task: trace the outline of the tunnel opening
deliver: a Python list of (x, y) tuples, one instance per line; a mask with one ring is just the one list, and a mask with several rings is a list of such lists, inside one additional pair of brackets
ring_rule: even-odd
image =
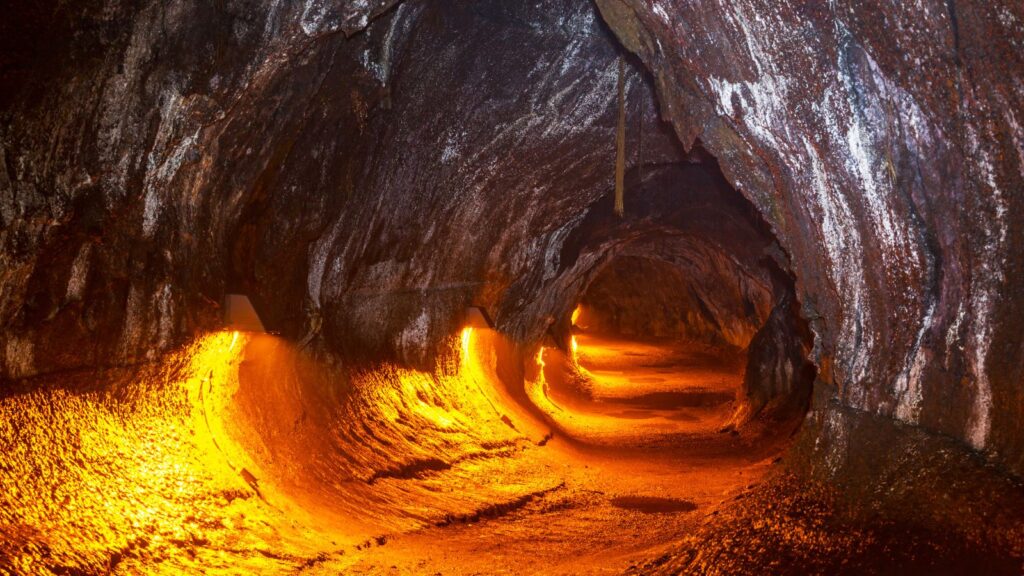
[[(659, 115), (652, 78), (615, 39), (593, 6), (554, 1), (541, 10), (497, 2), (403, 4), (333, 51), (314, 54), (249, 104), (257, 112), (227, 121), (218, 141), (239, 170), (223, 180), (231, 191), (250, 174), (245, 194), (220, 198), (236, 217), (224, 218), (220, 205), (202, 218), (229, 231), (217, 253), (225, 268), (215, 290), (244, 294), (274, 334), (227, 330), (206, 333), (145, 369), (85, 376), (102, 382), (90, 393), (75, 389), (65, 403), (62, 376), (45, 376), (26, 392), (4, 396), (4, 413), (20, 413), (2, 430), (19, 463), (2, 472), (29, 492), (52, 496), (27, 505), (19, 494), (5, 493), (4, 553), (16, 559), (18, 571), (71, 564), (86, 571), (211, 570), (275, 573), (294, 567), (374, 573), (384, 561), (417, 567), (423, 558), (456, 573), (480, 572), (494, 555), (507, 560), (530, 550), (529, 572), (555, 570), (575, 553), (574, 571), (625, 565), (628, 556), (665, 545), (697, 521), (697, 514), (761, 478), (785, 446), (783, 435), (754, 434), (747, 425), (765, 412), (739, 391), (751, 341), (792, 286), (771, 266), (774, 241), (752, 207), (727, 183), (713, 158), (698, 144), (688, 153)], [(256, 151), (247, 133), (263, 105), (314, 76), (323, 87), (299, 118), (265, 118), (275, 129)], [(179, 303), (164, 287), (154, 314), (136, 285), (125, 316), (164, 318), (156, 330), (128, 330), (120, 345), (134, 353), (171, 330), (163, 313)], [(624, 218), (615, 215), (609, 176), (616, 108), (628, 110), (624, 144), (629, 147)], [(194, 241), (147, 215), (155, 245)], [(307, 199), (310, 171), (342, 189)], [(648, 366), (617, 384), (608, 372), (624, 372), (640, 349)], [(598, 328), (574, 333), (571, 312), (578, 303)], [(523, 215), (518, 223), (493, 220), (488, 201), (507, 198), (498, 208)], [(52, 403), (64, 403), (59, 428), (47, 431), (43, 412)], [(412, 138), (445, 142), (438, 155), (408, 148)], [(355, 144), (327, 137), (325, 124), (362, 135)], [(554, 511), (562, 534), (537, 545)], [(98, 493), (106, 478), (120, 478), (121, 490), (106, 499)], [(59, 476), (35, 478), (33, 469), (62, 467)], [(49, 533), (34, 528), (47, 516), (59, 517)], [(37, 447), (17, 447), (18, 433), (37, 439)], [(205, 260), (194, 276), (218, 275)], [(414, 206), (409, 181), (427, 201)], [(768, 402), (778, 395), (753, 380)], [(654, 333), (658, 342), (624, 342)], [(769, 354), (764, 373), (778, 373)], [(80, 464), (59, 465), (84, 453)], [(794, 336), (786, 324), (777, 337)]]
[[(682, 272), (665, 262), (636, 256), (614, 257), (591, 283), (574, 313), (572, 350), (575, 361), (590, 378), (591, 396), (607, 400), (617, 399), (636, 408), (623, 417), (644, 418), (642, 410), (665, 411), (664, 417), (686, 421), (697, 420), (700, 409), (709, 429), (722, 429), (732, 417), (743, 379), (745, 354), (749, 341), (729, 342), (722, 333), (722, 327), (707, 303), (696, 293)], [(754, 316), (753, 304), (745, 299), (748, 308), (740, 312)]]
[[(606, 448), (692, 446), (705, 442), (709, 450), (723, 456), (733, 449), (737, 457), (782, 453), (808, 411), (817, 369), (809, 359), (814, 338), (798, 309), (793, 276), (786, 271), (787, 258), (757, 210), (725, 180), (715, 159), (698, 142), (682, 161), (638, 166), (627, 175), (628, 204), (624, 217), (614, 216), (608, 196), (596, 202), (562, 247), (563, 272), (555, 284), (562, 288), (548, 332), (554, 345), (541, 349), (538, 361), (543, 363), (543, 387), (534, 390), (532, 401), (546, 407), (546, 416), (558, 430), (576, 442)], [(730, 444), (732, 436), (743, 440)]]

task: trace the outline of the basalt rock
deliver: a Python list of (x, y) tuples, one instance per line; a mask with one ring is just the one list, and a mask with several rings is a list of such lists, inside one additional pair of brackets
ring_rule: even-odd
[(991, 455), (1018, 474), (1024, 473), (1024, 438), (1018, 433), (1024, 398), (1021, 386), (1022, 258), (1020, 251), (1024, 172), (1023, 86), (1024, 11), (1013, 2), (934, 2), (917, 5), (887, 1), (868, 7), (855, 2), (808, 3), (597, 0), (603, 15), (623, 43), (655, 74), (662, 111), (686, 145), (698, 138), (718, 158), (729, 181), (756, 205), (790, 256), (803, 312), (816, 334), (814, 357), (831, 401), (952, 436)]
[[(345, 40), (385, 7), (386, 2), (286, 3), (270, 6), (248, 1), (217, 5), (185, 1), (168, 3), (46, 4), (11, 13), (4, 21), (17, 32), (4, 38), (0, 180), (0, 327), (4, 341), (0, 374), (10, 377), (151, 359), (200, 331), (218, 326), (220, 299), (226, 290), (241, 290), (252, 273), (249, 261), (250, 230), (261, 211), (293, 205), (280, 218), (290, 224), (273, 232), (278, 247), (293, 248), (325, 225), (319, 220), (345, 197), (323, 192), (345, 181), (348, 156), (338, 146), (356, 143), (370, 97), (379, 92), (379, 82), (359, 59), (368, 42)], [(319, 154), (342, 158), (338, 165), (324, 166)], [(290, 252), (286, 272), (304, 254)], [(298, 188), (295, 174), (302, 174), (305, 186)]]
[[(407, 4), (387, 12), (351, 39), (345, 37), (384, 6), (358, 3), (263, 8), (241, 5), (220, 9), (181, 2), (106, 11), (54, 12), (80, 32), (66, 43), (7, 62), (6, 73), (17, 80), (4, 95), (2, 206), (3, 275), (0, 318), (5, 344), (0, 364), (8, 378), (69, 369), (151, 359), (200, 331), (218, 327), (221, 298), (230, 291), (249, 295), (270, 329), (353, 358), (395, 358), (424, 364), (458, 326), (463, 308), (472, 302), (501, 311), (504, 302), (531, 299), (557, 267), (560, 244), (586, 208), (605, 193), (614, 158), (615, 88), (620, 50), (593, 8), (554, 1), (537, 10), (489, 4)], [(631, 167), (641, 161), (655, 163), (679, 159), (678, 145), (657, 118), (652, 91), (632, 62), (627, 73)], [(537, 335), (539, 324), (529, 310), (497, 318), (508, 332)]]
[(614, 259), (590, 285), (581, 303), (585, 308), (585, 327), (588, 332), (613, 334), (632, 339), (679, 339), (746, 348), (754, 334), (765, 322), (771, 295), (760, 285), (734, 281), (745, 277), (731, 268), (717, 269), (715, 265), (729, 264), (727, 260), (704, 254), (686, 263), (695, 261), (710, 268), (707, 273), (698, 275), (684, 265), (678, 267), (649, 257), (621, 256)]

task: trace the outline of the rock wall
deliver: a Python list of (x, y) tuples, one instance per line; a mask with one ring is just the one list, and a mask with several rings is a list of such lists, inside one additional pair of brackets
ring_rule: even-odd
[[(27, 8), (0, 66), (5, 79), (0, 136), (0, 335), (0, 374), (9, 379), (47, 372), (151, 360), (203, 331), (218, 328), (225, 292), (248, 293), (267, 325), (294, 339), (353, 357), (388, 356), (426, 364), (441, 342), (456, 332), (463, 307), (473, 302), (499, 309), (498, 301), (525, 300), (557, 269), (560, 243), (588, 205), (607, 192), (613, 169), (616, 83), (620, 50), (592, 7), (554, 0), (534, 6), (481, 3), (413, 2), (385, 12), (388, 2), (233, 3), (216, 8), (200, 1), (142, 4), (105, 3)], [(678, 158), (678, 146), (656, 116), (652, 91), (631, 62), (627, 74), (631, 151), (643, 132), (645, 162), (658, 163)], [(537, 332), (528, 309), (498, 319), (512, 332)], [(74, 33), (50, 46), (40, 37), (56, 23)]]
[[(536, 340), (567, 311), (587, 272), (627, 235), (588, 253), (572, 242), (599, 229), (575, 231), (610, 202), (619, 48), (589, 4), (548, 0), (528, 6), (503, 2), (239, 2), (215, 5), (196, 1), (125, 3), (114, 1), (19, 6), (5, 18), (0, 75), (0, 368), (2, 378), (148, 360), (217, 325), (224, 292), (248, 293), (268, 324), (291, 338), (351, 357), (395, 356), (409, 363), (427, 363), (438, 344), (454, 333), (462, 308), (471, 302), (489, 307), (502, 331), (521, 342)], [(655, 78), (661, 112), (687, 147), (697, 138), (719, 159), (726, 179), (755, 205), (782, 245), (779, 261), (795, 275), (801, 309), (816, 335), (814, 357), (824, 389), (814, 418), (827, 418), (827, 404), (865, 411), (958, 438), (1024, 474), (1021, 326), (1024, 298), (1022, 239), (1024, 8), (1009, 2), (856, 3), (597, 0), (604, 19)], [(630, 175), (642, 181), (636, 165), (677, 162), (686, 157), (660, 123), (640, 65), (630, 58), (628, 76)]]
[(816, 333), (815, 359), (832, 402), (947, 434), (989, 454), (1019, 474), (1024, 472), (1024, 437), (1018, 431), (1024, 408), (1021, 380), (1022, 256), (1020, 252), (1024, 172), (1024, 83), (1024, 8), (1014, 2), (881, 2), (868, 6), (855, 2), (696, 2), (688, 0), (597, 0), (603, 15), (626, 46), (655, 74), (663, 113), (687, 145), (697, 138), (718, 157), (729, 180), (758, 207), (791, 257), (803, 311)]
[[(665, 255), (664, 242), (660, 253), (650, 252), (641, 256), (617, 255), (590, 284), (581, 302), (585, 306), (586, 331), (601, 332), (639, 339), (678, 339), (745, 348), (767, 319), (773, 302), (772, 294), (764, 285), (751, 278), (725, 255), (708, 250), (692, 252), (686, 251), (671, 260), (652, 257)], [(628, 251), (643, 254), (645, 249)]]
[[(496, 2), (408, 4), (416, 19), (397, 58), (388, 107), (369, 121), (375, 141), (350, 205), (313, 245), (309, 276), (310, 297), (322, 314), (324, 341), (333, 349), (361, 357), (395, 353), (406, 361), (428, 363), (434, 344), (458, 332), (463, 308), (471, 303), (488, 308), (501, 330), (523, 341), (543, 335), (545, 310), (531, 304), (571, 262), (563, 258), (562, 245), (591, 205), (609, 193), (613, 170), (619, 49), (590, 5), (561, 1), (531, 5)], [(653, 93), (631, 64), (626, 79), (630, 118), (631, 167), (637, 160), (638, 122), (644, 122), (645, 162), (664, 162), (678, 157), (678, 147), (655, 113)]]
[[(217, 326), (220, 298), (250, 270), (234, 270), (232, 254), (243, 252), (250, 213), (290, 203), (303, 215), (288, 230), (274, 230), (267, 235), (293, 239), (323, 226), (316, 217), (340, 202), (329, 190), (338, 174), (322, 175), (317, 157), (355, 139), (333, 137), (310, 147), (329, 121), (338, 132), (356, 135), (364, 92), (375, 90), (374, 79), (357, 58), (367, 42), (345, 40), (386, 7), (386, 2), (210, 3), (187, 1), (138, 3), (120, 2), (46, 3), (14, 9), (6, 22), (0, 70), (5, 81), (0, 96), (0, 310), (0, 375), (8, 377), (151, 359), (199, 331)], [(314, 149), (291, 155), (297, 141)], [(293, 172), (291, 183), (277, 178), (282, 171)]]

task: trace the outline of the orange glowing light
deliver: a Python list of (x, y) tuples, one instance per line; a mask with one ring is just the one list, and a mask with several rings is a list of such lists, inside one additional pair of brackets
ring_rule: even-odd
[(578, 359), (578, 354), (579, 346), (575, 335), (573, 335), (570, 340), (571, 356), (574, 363), (577, 363)]
[(530, 400), (540, 409), (549, 414), (557, 413), (563, 410), (552, 401), (548, 394), (548, 384), (545, 375), (546, 364), (544, 357), (546, 349), (541, 345), (536, 357), (536, 362), (539, 368), (536, 378), (526, 381), (526, 393)]
[[(352, 555), (344, 552), (374, 534), (418, 530), (451, 516), (554, 489), (563, 480), (536, 463), (544, 450), (523, 458), (518, 447), (527, 435), (540, 436), (497, 383), (494, 332), (467, 327), (435, 370), (418, 370), (387, 364), (351, 375), (352, 394), (340, 407), (322, 402), (334, 393), (303, 381), (316, 365), (282, 341), (247, 331), (224, 330), (204, 335), (155, 366), (117, 376), (110, 384), (131, 394), (112, 394), (41, 387), (27, 394), (0, 397), (0, 524), (0, 574), (9, 564), (17, 574), (45, 574), (68, 565), (83, 573), (111, 573), (111, 551), (119, 551), (118, 574), (275, 574), (302, 570), (306, 558), (330, 556), (331, 573), (345, 573)], [(317, 442), (327, 421), (348, 436), (347, 423), (372, 424), (372, 439), (347, 443), (344, 457), (337, 457), (335, 440)], [(438, 460), (449, 467), (408, 478), (391, 477), (396, 465)], [(329, 485), (305, 480), (321, 469), (348, 480)], [(12, 526), (17, 547), (5, 546)], [(452, 485), (472, 487), (463, 491), (438, 489)], [(458, 366), (452, 366), (451, 356), (461, 353)]]
[[(4, 445), (4, 457), (10, 468), (0, 470), (0, 485), (20, 487), (18, 491), (0, 491), (0, 526), (25, 525), (46, 536), (47, 556), (35, 556), (30, 545), (12, 562), (18, 573), (49, 573), (48, 563), (81, 566), (84, 573), (108, 572), (110, 550), (127, 549), (143, 538), (150, 544), (146, 552), (162, 549), (166, 542), (186, 541), (198, 534), (218, 547), (258, 548), (261, 540), (250, 532), (240, 540), (227, 526), (287, 525), (255, 492), (247, 477), (262, 478), (264, 474), (238, 442), (230, 408), (248, 336), (225, 331), (203, 336), (168, 360), (166, 367), (155, 367), (117, 382), (134, 392), (128, 400), (102, 394), (39, 390), (25, 396), (0, 399), (0, 444), (25, 432), (35, 440), (15, 450)], [(167, 559), (166, 571), (199, 572), (196, 567), (211, 562), (212, 551), (191, 559)], [(118, 566), (127, 573), (150, 572), (142, 565), (153, 560), (141, 552)], [(245, 562), (247, 572), (258, 572), (269, 563), (255, 556)], [(227, 503), (222, 494), (241, 495)]]
[(571, 321), (572, 325), (576, 325), (579, 318), (582, 312), (582, 306), (578, 304), (572, 313), (571, 317)]
[(466, 327), (462, 330), (461, 337), (462, 360), (464, 364), (469, 361), (470, 353), (470, 348), (473, 329), (472, 327)]

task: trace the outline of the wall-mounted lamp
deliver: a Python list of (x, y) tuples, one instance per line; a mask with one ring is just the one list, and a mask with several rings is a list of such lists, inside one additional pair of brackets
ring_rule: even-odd
[(482, 328), (489, 329), (493, 328), (493, 323), (486, 310), (480, 307), (472, 306), (466, 308), (464, 315), (463, 322), (463, 327)]
[(265, 332), (266, 330), (250, 300), (246, 295), (238, 294), (226, 294), (224, 302), (224, 323), (226, 329), (231, 330), (254, 332)]

